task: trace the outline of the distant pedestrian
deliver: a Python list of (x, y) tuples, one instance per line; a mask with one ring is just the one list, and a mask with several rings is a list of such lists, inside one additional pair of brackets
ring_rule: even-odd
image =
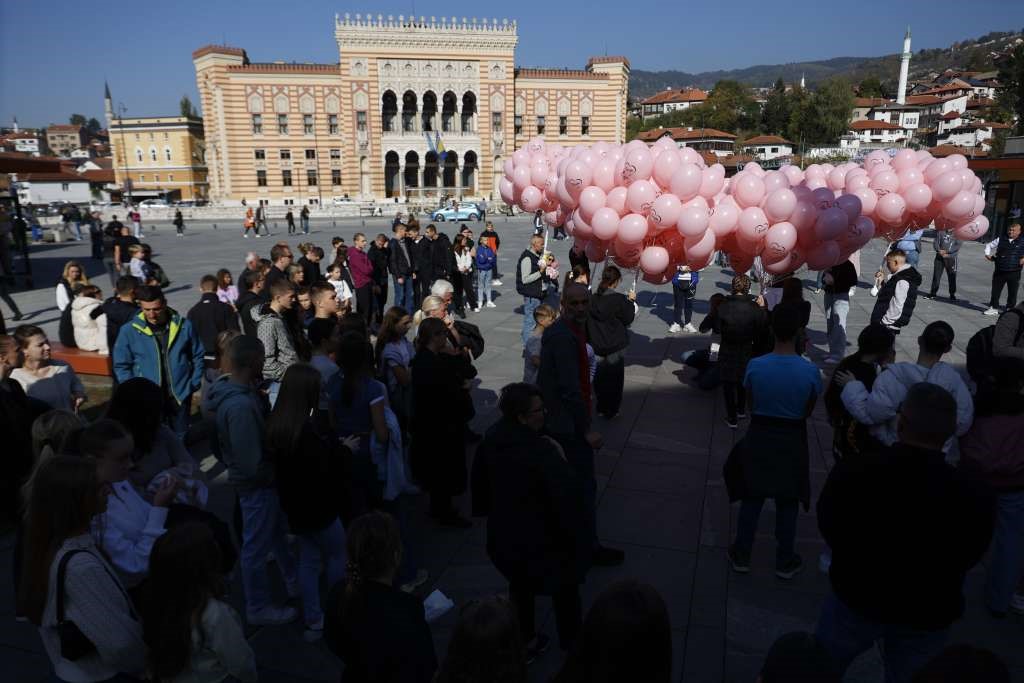
[[(542, 236), (534, 235), (530, 241), (529, 248), (523, 251), (516, 266), (516, 290), (523, 298), (523, 320), (521, 334), (523, 344), (525, 344), (534, 326), (533, 313), (544, 300), (546, 295), (545, 291), (544, 272), (541, 262), (543, 252), (544, 240)], [(481, 236), (481, 244), (490, 243), (485, 231)], [(479, 270), (480, 247), (478, 247), (477, 265)], [(482, 293), (478, 292), (478, 297), (482, 297)]]
[(746, 417), (746, 395), (744, 380), (747, 366), (753, 354), (755, 342), (765, 329), (767, 322), (766, 311), (749, 295), (750, 277), (741, 274), (733, 277), (731, 294), (717, 308), (717, 319), (721, 336), (721, 345), (718, 357), (719, 370), (726, 409), (726, 425), (733, 429), (738, 428), (738, 419)]
[(310, 212), (308, 206), (304, 205), (300, 212), (300, 221), (303, 233), (308, 235), (310, 230), (309, 226), (310, 224)]
[(673, 303), (673, 321), (669, 329), (669, 333), (679, 333), (684, 331), (690, 333), (698, 333), (697, 328), (691, 323), (693, 304), (699, 279), (699, 272), (693, 272), (688, 265), (680, 264), (672, 279)]
[(175, 211), (175, 215), (173, 221), (176, 228), (176, 233), (177, 237), (184, 237), (184, 221), (182, 213), (180, 209)]
[(924, 229), (910, 230), (899, 240), (895, 243), (894, 248), (901, 250), (906, 254), (906, 262), (915, 268), (918, 266), (921, 252), (921, 241), (924, 233)]
[(1022, 270), (1024, 267), (1024, 239), (1021, 235), (1021, 224), (1015, 221), (1007, 228), (1007, 234), (989, 243), (985, 250), (987, 259), (995, 264), (992, 279), (991, 295), (988, 309), (984, 311), (985, 315), (999, 315), (999, 302), (1003, 287), (1007, 288), (1007, 310), (1015, 308)]
[[(481, 234), (480, 238), (486, 238), (487, 244), (497, 257), (500, 252), (500, 247), (501, 239), (496, 231), (492, 222), (488, 222)], [(499, 264), (496, 261), (493, 271), (492, 285), (497, 286), (502, 286)], [(469, 242), (472, 243), (472, 238)]]
[(287, 226), (287, 231), (290, 236), (296, 232), (296, 227), (293, 212), (291, 208), (289, 208), (286, 214), (285, 218)]
[(848, 292), (857, 285), (857, 274), (854, 265), (849, 259), (842, 263), (831, 267), (823, 271), (823, 281), (825, 293), (824, 301), (829, 349), (829, 354), (825, 361), (828, 365), (840, 362), (845, 355), (847, 343), (847, 319), (850, 307)]
[(270, 232), (267, 225), (266, 212), (266, 207), (261, 203), (257, 208), (255, 213), (256, 229), (256, 234), (259, 235), (261, 227), (264, 234), (269, 236)]
[(629, 327), (632, 323), (638, 310), (635, 291), (631, 290), (626, 294), (615, 291), (622, 281), (621, 271), (613, 264), (603, 269), (600, 283), (591, 300), (586, 326), (587, 338), (598, 358), (597, 368), (593, 387), (596, 400), (596, 412), (609, 421), (617, 415), (621, 406), (625, 376), (625, 352), (629, 345)]
[[(492, 285), (493, 281), (493, 274), (496, 263), (496, 256), (487, 243), (482, 236), (476, 250), (475, 261), (477, 276), (476, 290), (477, 294), (477, 311), (486, 306), (492, 308), (496, 306), (493, 301)], [(524, 317), (528, 314), (524, 309)]]
[(141, 239), (142, 233), (141, 215), (136, 207), (132, 207), (129, 213), (129, 217), (133, 227), (133, 234), (136, 239)]
[(98, 212), (93, 212), (89, 214), (87, 221), (91, 245), (91, 255), (94, 260), (103, 260), (103, 237), (104, 233), (101, 219)]
[(248, 207), (246, 210), (243, 225), (243, 237), (249, 238), (249, 231), (254, 230), (257, 238), (260, 236), (257, 229), (255, 230), (256, 226), (255, 217), (252, 207)]
[(534, 235), (538, 235), (543, 236), (546, 229), (542, 210), (538, 209), (535, 213), (533, 219)]
[(926, 298), (932, 299), (937, 296), (942, 273), (946, 272), (950, 302), (956, 300), (958, 253), (961, 247), (962, 242), (953, 235), (952, 231), (937, 231), (934, 240), (935, 257), (930, 291)]

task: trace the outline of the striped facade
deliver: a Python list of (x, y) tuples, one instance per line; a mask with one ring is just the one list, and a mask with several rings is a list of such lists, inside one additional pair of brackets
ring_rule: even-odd
[(496, 197), (504, 160), (541, 130), (546, 141), (568, 145), (624, 141), (629, 64), (623, 57), (592, 58), (584, 71), (516, 69), (517, 25), (506, 21), (364, 17), (347, 15), (334, 21), (340, 61), (336, 64), (250, 63), (243, 49), (210, 45), (192, 53), (204, 117), (211, 200), (232, 203), (244, 199), (272, 205), (327, 204), (343, 198), (433, 200), (442, 195), (467, 198)]

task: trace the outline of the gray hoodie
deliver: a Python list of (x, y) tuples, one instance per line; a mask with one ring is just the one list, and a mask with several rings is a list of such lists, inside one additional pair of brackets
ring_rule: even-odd
[(962, 242), (954, 236), (951, 231), (936, 231), (934, 242), (934, 248), (937, 255), (940, 250), (946, 251), (949, 258), (955, 258), (960, 250)]
[(266, 400), (258, 389), (231, 381), (227, 376), (211, 385), (207, 399), (208, 407), (216, 414), (216, 428), (222, 459), (228, 470), (228, 480), (237, 490), (246, 491), (272, 486), (274, 481), (274, 466), (263, 454), (264, 422), (268, 409)]
[(281, 382), (287, 368), (299, 360), (291, 334), (283, 318), (268, 305), (258, 312), (254, 310), (252, 315), (257, 321), (257, 336), (264, 346), (265, 354), (265, 361), (263, 369), (263, 375), (265, 379)]

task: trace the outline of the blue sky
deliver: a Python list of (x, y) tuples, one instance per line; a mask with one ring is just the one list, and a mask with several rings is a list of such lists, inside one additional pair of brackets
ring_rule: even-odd
[(0, 125), (10, 125), (13, 114), (28, 127), (64, 122), (74, 111), (103, 120), (103, 79), (109, 80), (115, 101), (125, 104), (129, 116), (176, 113), (182, 93), (197, 101), (191, 51), (205, 44), (223, 42), (245, 48), (253, 62), (271, 60), (337, 62), (338, 54), (332, 33), (335, 12), (510, 18), (519, 20), (518, 65), (581, 68), (590, 55), (625, 54), (636, 69), (677, 69), (691, 72), (845, 56), (870, 56), (899, 52), (905, 26), (911, 23), (915, 49), (943, 46), (992, 31), (1024, 28), (1024, 3), (1007, 0), (902, 0), (789, 0), (712, 0), (673, 2), (610, 0), (522, 0), (512, 3), (410, 0), (351, 4), (313, 0), (227, 2), (223, 0), (179, 0), (173, 3), (112, 0), (102, 3), (6, 0), (0, 4)]

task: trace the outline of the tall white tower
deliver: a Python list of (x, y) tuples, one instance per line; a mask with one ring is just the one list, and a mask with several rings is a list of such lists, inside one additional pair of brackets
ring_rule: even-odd
[(906, 100), (906, 93), (908, 77), (909, 65), (911, 57), (911, 34), (909, 24), (905, 34), (901, 59), (899, 83), (897, 95), (897, 104), (905, 104)]
[(800, 87), (802, 91), (806, 88), (805, 81), (805, 77), (803, 73), (802, 73), (800, 81)]

